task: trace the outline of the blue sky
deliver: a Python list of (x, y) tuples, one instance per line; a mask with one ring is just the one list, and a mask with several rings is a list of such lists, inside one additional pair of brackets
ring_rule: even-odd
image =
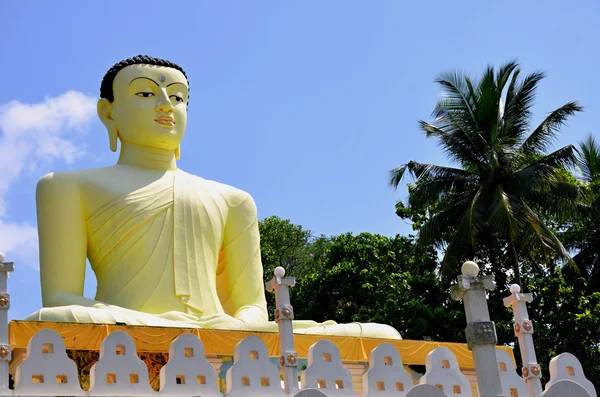
[[(64, 1), (56, 2), (15, 1), (3, 4), (0, 32), (4, 42), (0, 74), (0, 249), (18, 266), (8, 285), (13, 298), (10, 318), (22, 318), (41, 306), (35, 234), (35, 182), (47, 172), (112, 165), (118, 156), (109, 151), (107, 135), (94, 110), (102, 76), (113, 63), (140, 53), (170, 59), (186, 69), (191, 87), (188, 126), (179, 167), (186, 171), (248, 190), (256, 200), (261, 218), (276, 214), (321, 234), (365, 231), (387, 235), (410, 232), (410, 226), (394, 216), (394, 202), (407, 196), (405, 188), (395, 193), (387, 184), (387, 171), (409, 160), (436, 163), (446, 162), (433, 141), (426, 140), (416, 127), (417, 119), (428, 120), (439, 93), (432, 81), (440, 72), (458, 69), (477, 75), (489, 63), (497, 65), (517, 57), (525, 74), (541, 68), (549, 76), (541, 84), (536, 107), (536, 119), (570, 100), (578, 100), (587, 109), (565, 127), (557, 145), (576, 143), (592, 130), (600, 105), (594, 76), (599, 64), (600, 29), (596, 20), (600, 12), (598, 1), (493, 2), (475, 1), (435, 2), (368, 1), (247, 1), (231, 2), (187, 1), (107, 1), (99, 2)], [(86, 296), (94, 297), (94, 277), (88, 273)]]

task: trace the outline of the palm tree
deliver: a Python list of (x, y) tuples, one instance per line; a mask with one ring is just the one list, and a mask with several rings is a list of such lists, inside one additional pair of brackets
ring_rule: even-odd
[(560, 128), (569, 117), (582, 109), (576, 102), (570, 102), (549, 113), (539, 126), (529, 132), (535, 95), (538, 84), (544, 77), (543, 72), (535, 72), (521, 79), (517, 61), (510, 61), (497, 71), (490, 65), (477, 82), (458, 72), (441, 74), (435, 81), (442, 90), (442, 97), (433, 110), (434, 124), (420, 120), (419, 125), (426, 135), (437, 140), (443, 151), (457, 167), (440, 166), (411, 161), (390, 171), (390, 184), (397, 189), (407, 171), (416, 179), (416, 185), (410, 190), (409, 207), (437, 207), (421, 228), (417, 239), (419, 247), (445, 248), (442, 267), (446, 275), (456, 272), (458, 261), (477, 253), (486, 238), (492, 237), (508, 257), (516, 282), (520, 283), (519, 253), (524, 257), (532, 249), (541, 250), (548, 260), (558, 258), (570, 262), (569, 254), (550, 228), (542, 221), (543, 216), (563, 217), (577, 208), (578, 186), (566, 179), (564, 170), (576, 164), (576, 150), (571, 144), (546, 154)]
[[(591, 134), (584, 141), (579, 143), (578, 165), (581, 171), (581, 179), (583, 186), (583, 196), (590, 206), (583, 217), (578, 218), (564, 234), (565, 247), (578, 251), (573, 259), (578, 269), (577, 275), (585, 277), (588, 281), (588, 288), (589, 292), (600, 291), (600, 146)], [(567, 273), (573, 273), (567, 269)]]

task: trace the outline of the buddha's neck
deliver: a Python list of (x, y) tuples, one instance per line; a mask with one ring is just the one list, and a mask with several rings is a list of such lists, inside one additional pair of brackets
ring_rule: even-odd
[(158, 170), (177, 170), (177, 166), (174, 151), (155, 148), (126, 143), (122, 143), (118, 164), (147, 169)]

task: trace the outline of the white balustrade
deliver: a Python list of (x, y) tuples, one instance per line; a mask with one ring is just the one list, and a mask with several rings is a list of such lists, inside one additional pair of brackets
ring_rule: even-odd
[[(8, 388), (8, 364), (11, 359), (11, 349), (8, 343), (7, 309), (11, 305), (5, 282), (14, 264), (3, 262), (4, 258), (0, 253), (0, 396), (130, 396), (134, 397), (167, 396), (240, 397), (254, 396), (269, 397), (356, 397), (351, 372), (343, 366), (337, 345), (328, 340), (321, 340), (309, 347), (307, 368), (301, 373), (301, 390), (297, 391), (293, 382), (297, 376), (297, 357), (291, 327), (293, 316), (288, 289), (295, 281), (279, 270), (268, 287), (276, 292), (279, 317), (282, 371), (286, 381), (283, 387), (278, 367), (272, 363), (264, 342), (256, 336), (248, 336), (235, 346), (233, 364), (226, 373), (226, 393), (219, 392), (214, 366), (207, 360), (202, 342), (194, 334), (183, 334), (170, 345), (168, 362), (160, 371), (160, 391), (155, 393), (150, 386), (147, 366), (138, 356), (133, 338), (124, 331), (114, 331), (102, 341), (99, 361), (90, 369), (90, 391), (85, 393), (80, 387), (77, 366), (66, 354), (64, 339), (55, 331), (46, 328), (38, 332), (28, 343), (24, 361), (16, 367), (14, 392)], [(514, 285), (505, 303), (514, 307), (517, 321), (516, 334), (528, 344), (526, 370), (536, 372), (527, 377), (528, 385), (517, 373), (512, 357), (503, 349), (484, 350), (492, 346), (495, 333), (484, 327), (490, 324), (484, 292), (493, 284), (488, 278), (478, 276), (476, 264), (466, 263), (458, 287), (453, 290), (453, 299), (464, 299), (469, 325), (476, 325), (468, 339), (476, 360), (478, 380), (486, 379), (488, 389), (495, 390), (498, 378), (501, 385), (501, 396), (525, 397), (535, 389), (533, 379), (539, 379), (525, 302), (530, 300), (528, 294), (521, 294)], [(466, 376), (461, 373), (456, 358), (450, 349), (440, 346), (428, 354), (426, 361), (426, 373), (414, 387), (412, 376), (404, 369), (399, 351), (390, 343), (382, 343), (370, 353), (369, 368), (362, 376), (363, 397), (471, 397), (471, 386)], [(550, 378), (542, 397), (596, 397), (594, 385), (585, 376), (581, 363), (572, 354), (563, 353), (550, 361)], [(497, 367), (484, 366), (477, 359), (487, 360), (495, 355)]]
[(302, 389), (311, 388), (318, 388), (331, 397), (357, 397), (353, 389), (353, 383), (351, 373), (343, 366), (338, 348), (333, 342), (326, 340), (321, 340), (312, 345), (309, 349), (307, 358), (308, 364), (306, 370), (301, 373), (301, 385)]
[(94, 396), (149, 396), (154, 393), (149, 384), (148, 369), (145, 363), (138, 357), (135, 344), (131, 336), (125, 332), (121, 331), (114, 331), (107, 336), (101, 344), (100, 351), (100, 358), (92, 367), (90, 371), (90, 388), (89, 395)]
[(439, 388), (428, 384), (420, 384), (413, 387), (406, 395), (406, 397), (449, 397), (446, 393)]
[(286, 396), (281, 386), (278, 368), (271, 362), (264, 342), (256, 336), (248, 336), (238, 343), (234, 350), (234, 364), (227, 370), (226, 377), (227, 388), (226, 397), (245, 397), (249, 396), (274, 397)]
[(293, 397), (328, 397), (327, 394), (323, 393), (321, 390), (317, 389), (304, 389), (293, 395)]
[(392, 345), (388, 343), (382, 343), (370, 352), (369, 368), (362, 377), (363, 393), (363, 397), (404, 397), (413, 385), (413, 377), (404, 369), (400, 355), (397, 349)]
[(500, 376), (500, 380), (502, 388), (502, 392), (504, 396), (517, 397), (528, 397), (528, 388), (523, 378), (517, 374), (515, 365), (513, 359), (508, 353), (508, 352), (502, 349), (496, 349), (496, 354)]
[(542, 397), (595, 397), (595, 395), (589, 394), (587, 390), (582, 386), (578, 383), (571, 380), (564, 379), (554, 383), (542, 393)]
[(554, 384), (562, 380), (569, 380), (575, 382), (583, 387), (592, 397), (596, 395), (596, 391), (594, 386), (591, 381), (586, 378), (582, 365), (576, 357), (569, 353), (563, 353), (551, 359), (549, 368), (550, 374), (550, 379), (545, 388), (546, 391)]
[(183, 334), (173, 341), (169, 350), (169, 361), (160, 369), (160, 394), (167, 396), (192, 396), (215, 397), (222, 397), (222, 393), (219, 392), (217, 385), (215, 369), (206, 358), (203, 344), (194, 334)]
[(441, 390), (445, 393), (450, 396), (471, 397), (471, 387), (469, 382), (465, 375), (460, 371), (456, 357), (451, 350), (445, 347), (438, 347), (429, 353), (426, 359), (426, 372), (419, 382), (421, 384), (426, 384), (434, 386)]
[(46, 396), (65, 395), (72, 396), (82, 395), (83, 391), (80, 387), (77, 366), (66, 354), (64, 340), (55, 330), (45, 329), (40, 331), (29, 340), (26, 352), (26, 358), (16, 370), (15, 375), (15, 395)]

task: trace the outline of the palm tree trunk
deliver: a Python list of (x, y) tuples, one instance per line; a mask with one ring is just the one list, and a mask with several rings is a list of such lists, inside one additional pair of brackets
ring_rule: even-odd
[(521, 278), (519, 264), (516, 250), (513, 239), (510, 235), (508, 238), (508, 248), (510, 255), (512, 263), (513, 270), (515, 278), (515, 283), (520, 285), (523, 289), (525, 287), (521, 285)]

